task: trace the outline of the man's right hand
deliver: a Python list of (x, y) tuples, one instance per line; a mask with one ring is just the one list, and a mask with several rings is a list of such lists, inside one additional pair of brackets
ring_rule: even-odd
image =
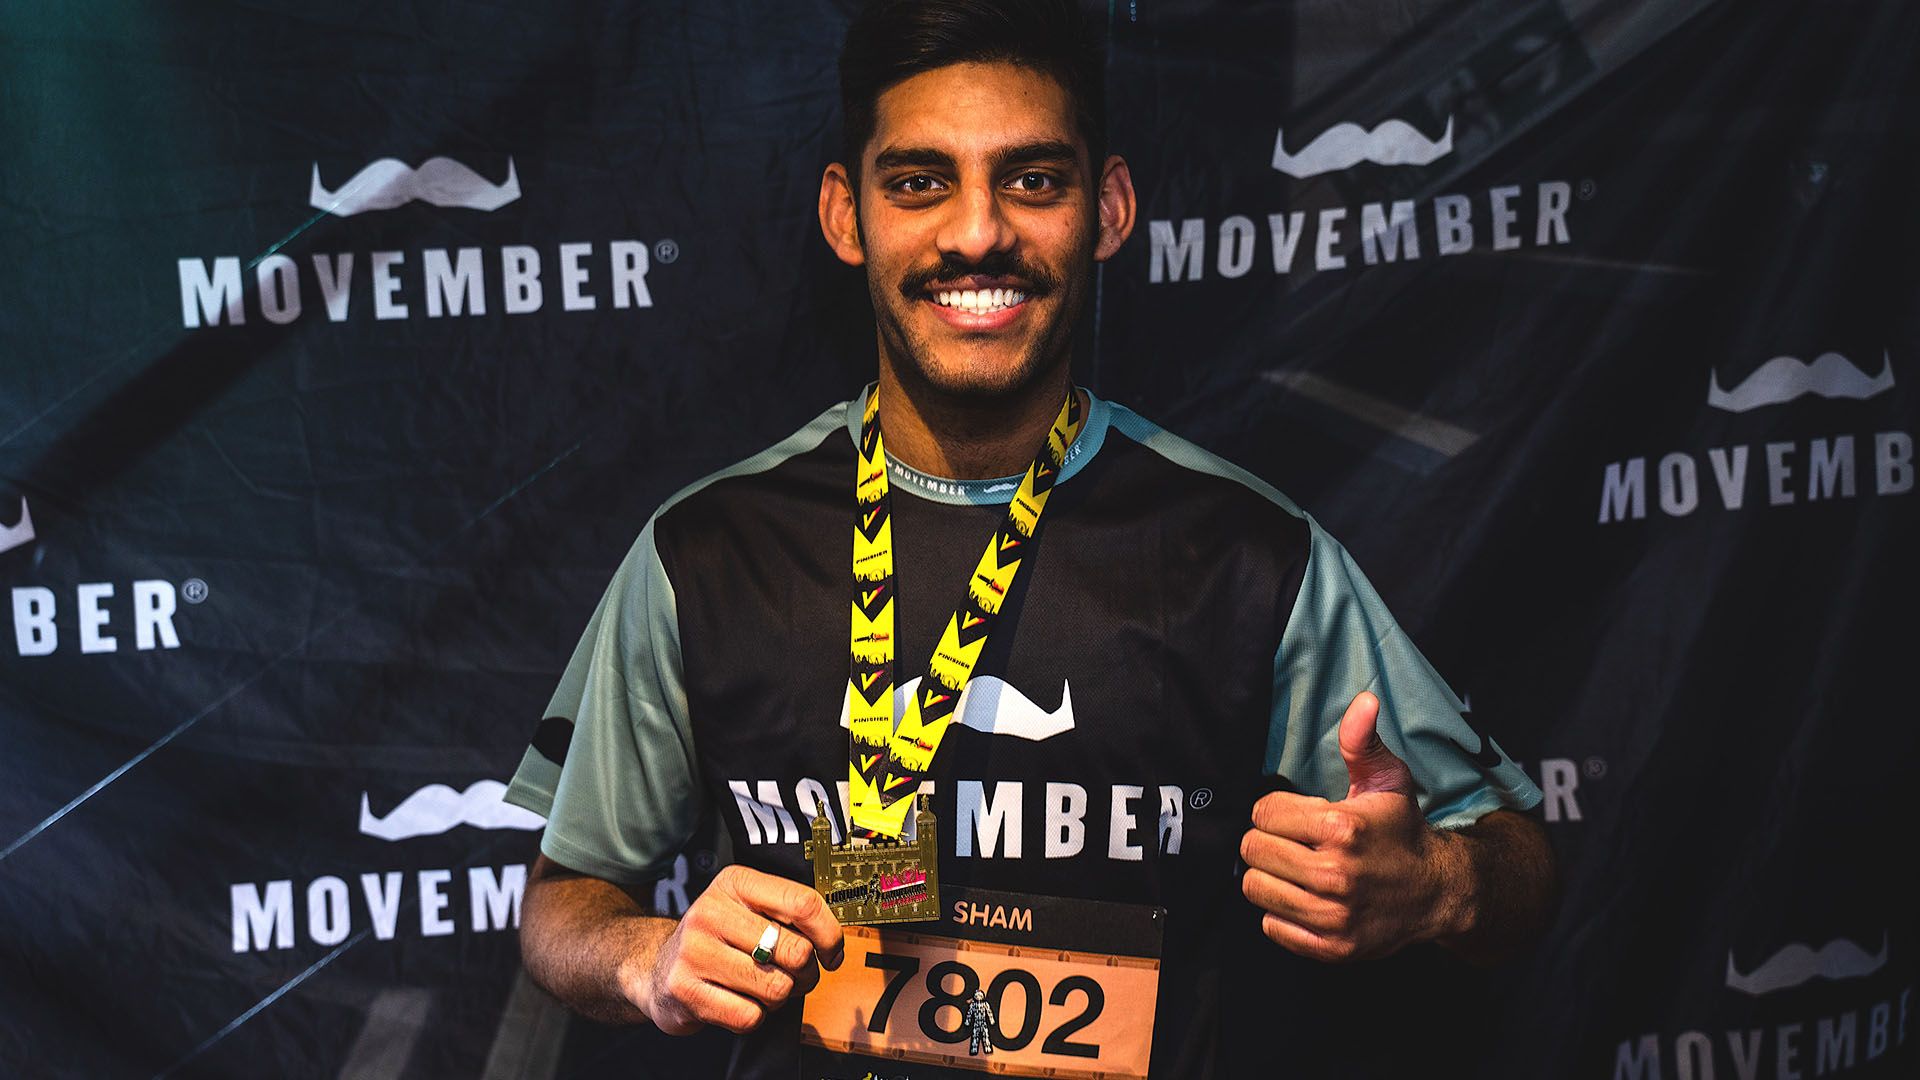
[[(711, 1024), (739, 1034), (752, 1030), (795, 993), (804, 994), (818, 982), (820, 965), (835, 970), (845, 956), (841, 926), (816, 890), (793, 880), (735, 865), (723, 868), (683, 915), (674, 930), (650, 957), (635, 953), (617, 974), (623, 991), (664, 1033), (681, 1035)], [(756, 963), (751, 954), (769, 923), (779, 930), (771, 964)]]

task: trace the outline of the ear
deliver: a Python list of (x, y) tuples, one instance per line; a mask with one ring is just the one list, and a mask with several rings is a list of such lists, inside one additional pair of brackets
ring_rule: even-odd
[(1136, 198), (1130, 177), (1130, 169), (1122, 157), (1114, 155), (1107, 158), (1100, 179), (1098, 194), (1099, 229), (1094, 254), (1095, 261), (1106, 261), (1112, 257), (1130, 235), (1135, 222)]
[(856, 201), (850, 178), (842, 164), (835, 162), (827, 166), (822, 177), (818, 208), (819, 221), (825, 239), (840, 260), (851, 266), (862, 266), (865, 260), (860, 236)]

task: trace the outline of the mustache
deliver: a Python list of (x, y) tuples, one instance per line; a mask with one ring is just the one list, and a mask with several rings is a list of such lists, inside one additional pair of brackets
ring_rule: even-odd
[(1869, 955), (1864, 948), (1845, 938), (1836, 939), (1817, 950), (1798, 942), (1787, 945), (1746, 974), (1739, 972), (1729, 951), (1725, 982), (1728, 987), (1756, 996), (1801, 985), (1818, 977), (1833, 981), (1870, 975), (1884, 966), (1889, 957), (1889, 944), (1885, 934), (1878, 954)]
[[(969, 680), (953, 713), (957, 724), (988, 734), (1007, 735), (1031, 741), (1042, 741), (1074, 728), (1069, 682), (1064, 681), (1060, 706), (1049, 711), (1035, 703), (1016, 687), (996, 676), (974, 676)], [(918, 691), (923, 678), (917, 676), (894, 689), (895, 715), (905, 715), (910, 700)], [(842, 728), (849, 728), (853, 690), (848, 688), (839, 723)]]
[(28, 543), (36, 539), (27, 501), (23, 495), (20, 500), (20, 514), (17, 522), (9, 526), (0, 526), (0, 553), (14, 548)]
[(1791, 356), (1777, 356), (1767, 361), (1731, 389), (1721, 389), (1716, 371), (1711, 374), (1707, 402), (1712, 407), (1732, 412), (1743, 412), (1767, 405), (1785, 403), (1810, 394), (1830, 399), (1864, 400), (1891, 389), (1895, 384), (1888, 353), (1883, 350), (1883, 364), (1879, 374), (1871, 377), (1838, 352), (1823, 353), (1809, 365)]
[(1272, 167), (1291, 176), (1302, 179), (1323, 173), (1344, 170), (1364, 161), (1382, 165), (1426, 165), (1452, 152), (1453, 118), (1449, 116), (1443, 133), (1438, 140), (1429, 141), (1415, 126), (1398, 119), (1387, 119), (1369, 131), (1354, 123), (1340, 123), (1328, 129), (1295, 154), (1285, 151), (1285, 128), (1277, 132)]
[(903, 296), (911, 300), (922, 299), (933, 281), (977, 275), (981, 276), (1018, 278), (1026, 284), (1029, 297), (1046, 295), (1058, 288), (1058, 278), (1044, 269), (1028, 263), (1013, 251), (997, 251), (989, 253), (978, 261), (971, 261), (949, 254), (943, 254), (937, 264), (908, 271), (902, 278), (899, 287)]
[(359, 832), (390, 841), (442, 834), (463, 824), (485, 829), (512, 829), (536, 831), (543, 827), (544, 819), (538, 815), (502, 801), (507, 785), (495, 780), (483, 779), (458, 792), (444, 784), (429, 784), (410, 794), (383, 817), (372, 814), (368, 795), (363, 792), (360, 808)]
[(506, 180), (495, 185), (461, 162), (436, 155), (415, 168), (395, 158), (381, 158), (365, 166), (335, 190), (329, 191), (322, 185), (318, 163), (313, 166), (309, 205), (343, 218), (367, 211), (393, 209), (417, 200), (441, 207), (493, 211), (522, 197), (513, 159), (509, 158)]

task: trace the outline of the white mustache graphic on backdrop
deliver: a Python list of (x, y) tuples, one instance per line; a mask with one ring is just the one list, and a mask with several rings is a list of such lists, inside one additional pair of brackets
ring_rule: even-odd
[(485, 829), (512, 829), (536, 831), (543, 827), (544, 820), (541, 816), (502, 801), (507, 785), (495, 780), (483, 779), (458, 792), (444, 784), (429, 784), (410, 794), (382, 818), (371, 813), (369, 797), (363, 792), (360, 809), (359, 832), (390, 841), (441, 834), (463, 824)]
[(20, 511), (19, 520), (13, 526), (0, 526), (0, 553), (14, 548), (29, 543), (35, 538), (35, 534), (26, 499), (22, 496), (20, 500)]
[(1729, 391), (1719, 386), (1717, 372), (1711, 373), (1707, 402), (1709, 406), (1731, 412), (1743, 412), (1763, 406), (1788, 402), (1811, 393), (1829, 399), (1866, 400), (1895, 386), (1889, 355), (1883, 350), (1882, 372), (1871, 378), (1837, 352), (1823, 353), (1809, 365), (1789, 355), (1771, 358)]
[(1883, 943), (1877, 955), (1870, 955), (1860, 946), (1845, 938), (1840, 938), (1817, 950), (1800, 943), (1788, 944), (1744, 976), (1736, 968), (1733, 956), (1729, 953), (1725, 982), (1728, 987), (1755, 996), (1801, 985), (1817, 977), (1835, 981), (1869, 975), (1883, 967), (1889, 956), (1889, 943), (1883, 933)]
[(433, 157), (425, 161), (416, 169), (394, 158), (383, 158), (370, 163), (331, 193), (322, 185), (318, 164), (314, 163), (309, 203), (316, 209), (344, 217), (372, 210), (393, 209), (417, 200), (441, 207), (493, 211), (522, 197), (513, 162), (509, 158), (507, 178), (496, 186), (462, 163), (447, 157)]
[(1284, 128), (1277, 133), (1272, 168), (1297, 178), (1306, 178), (1323, 173), (1344, 170), (1362, 162), (1384, 165), (1425, 165), (1444, 157), (1452, 151), (1453, 119), (1450, 115), (1440, 140), (1430, 141), (1412, 125), (1397, 119), (1384, 120), (1370, 132), (1354, 123), (1340, 123), (1328, 129), (1295, 154), (1286, 152)]
[[(1074, 725), (1069, 683), (1063, 680), (1061, 705), (1051, 712), (1043, 709), (1010, 684), (995, 676), (975, 676), (964, 689), (953, 713), (960, 725), (989, 734), (1008, 735), (1033, 741), (1041, 741), (1072, 729)], [(904, 715), (911, 695), (917, 692), (923, 678), (917, 677), (894, 690), (896, 718)], [(843, 728), (850, 726), (850, 703), (852, 690), (848, 687), (839, 722)]]

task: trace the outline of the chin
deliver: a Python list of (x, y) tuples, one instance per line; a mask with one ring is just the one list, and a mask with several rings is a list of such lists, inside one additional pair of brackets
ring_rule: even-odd
[(885, 352), (891, 356), (898, 379), (955, 402), (987, 404), (1015, 399), (1036, 387), (1058, 381), (1071, 359), (1067, 319), (1057, 311), (1024, 334), (999, 336), (997, 340), (970, 340), (945, 333), (945, 327), (916, 325), (913, 311), (904, 311), (885, 303), (885, 297), (875, 296), (877, 320)]
[(1051, 366), (1034, 357), (1023, 357), (1011, 364), (980, 364), (931, 362), (910, 353), (902, 365), (914, 380), (943, 395), (953, 398), (987, 401), (1014, 397), (1031, 388), (1051, 374)]
[(897, 374), (903, 382), (909, 382), (948, 399), (961, 402), (988, 403), (1016, 398), (1038, 385), (1057, 379), (1071, 356), (1063, 350), (1059, 356), (1050, 356), (1044, 333), (1039, 340), (1029, 340), (1008, 347), (1010, 343), (995, 343), (998, 347), (982, 349), (951, 342), (936, 346), (917, 333), (887, 334)]

